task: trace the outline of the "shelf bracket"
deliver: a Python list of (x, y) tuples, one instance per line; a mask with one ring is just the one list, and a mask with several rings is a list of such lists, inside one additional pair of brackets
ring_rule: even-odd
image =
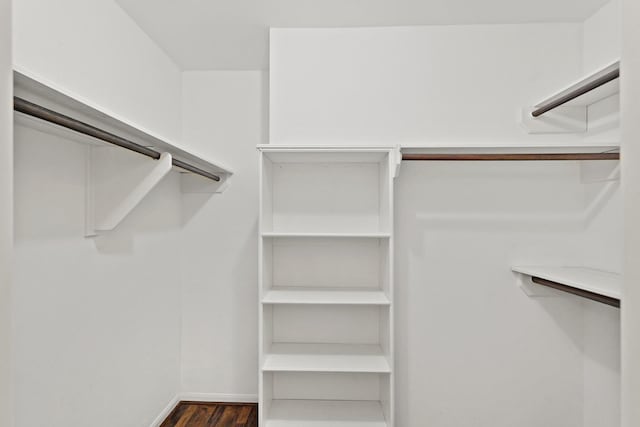
[(391, 165), (393, 169), (391, 175), (392, 175), (394, 179), (398, 177), (400, 173), (401, 166), (403, 158), (402, 154), (401, 147), (402, 146), (398, 145), (391, 151), (392, 159), (392, 163)]
[(126, 218), (172, 169), (172, 157), (170, 153), (162, 153), (158, 160), (153, 160), (108, 147), (89, 146), (87, 155), (86, 182), (86, 227), (85, 236), (97, 236), (101, 232), (112, 231)]

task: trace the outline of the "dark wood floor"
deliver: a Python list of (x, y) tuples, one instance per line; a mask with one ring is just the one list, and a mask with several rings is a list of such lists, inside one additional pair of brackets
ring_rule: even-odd
[(258, 408), (256, 404), (241, 404), (189, 402), (180, 402), (160, 427), (257, 427)]

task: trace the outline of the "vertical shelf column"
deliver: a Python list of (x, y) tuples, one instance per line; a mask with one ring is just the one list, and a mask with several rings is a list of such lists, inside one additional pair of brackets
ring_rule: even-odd
[(396, 165), (394, 148), (314, 148), (261, 146), (260, 166), (259, 331), (259, 427), (305, 426), (336, 427), (358, 424), (363, 427), (392, 427), (394, 418), (394, 347), (393, 302), (394, 298), (393, 185)]

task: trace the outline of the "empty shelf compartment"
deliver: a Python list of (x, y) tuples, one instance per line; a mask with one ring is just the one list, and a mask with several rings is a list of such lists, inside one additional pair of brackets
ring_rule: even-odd
[(374, 345), (328, 344), (297, 344), (273, 343), (269, 352), (265, 356), (263, 371), (268, 372), (334, 372), (357, 373), (390, 373), (391, 369), (387, 358), (383, 353), (380, 346)]
[(276, 153), (263, 147), (262, 166), (262, 203), (261, 228), (263, 232), (279, 234), (312, 232), (323, 233), (361, 233), (366, 234), (387, 233), (391, 232), (391, 182), (389, 149), (370, 152), (352, 153), (341, 159), (339, 153), (318, 152), (296, 153)]
[(387, 427), (380, 401), (348, 401), (312, 400), (273, 400), (266, 423), (266, 427)]
[(325, 289), (309, 288), (275, 288), (265, 292), (262, 303), (267, 304), (312, 304), (325, 305), (329, 304), (342, 305), (389, 305), (390, 301), (383, 291), (356, 289), (330, 288)]

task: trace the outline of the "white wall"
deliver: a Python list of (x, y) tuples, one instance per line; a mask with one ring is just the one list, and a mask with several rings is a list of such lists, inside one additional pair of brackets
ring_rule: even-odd
[[(620, 310), (595, 302), (585, 301), (583, 305), (583, 367), (584, 427), (620, 427)], [(622, 195), (617, 182), (615, 191), (602, 207), (598, 215), (582, 233), (580, 257), (583, 265), (609, 271), (622, 272), (623, 223), (622, 218)], [(586, 198), (594, 197), (598, 189), (607, 184), (586, 184), (587, 194)], [(597, 166), (610, 167), (600, 162)]]
[(12, 411), (11, 380), (11, 325), (11, 284), (13, 229), (12, 217), (13, 213), (13, 142), (12, 133), (13, 113), (11, 108), (13, 87), (12, 82), (12, 67), (11, 0), (0, 0), (0, 7), (0, 178), (0, 349), (0, 427), (11, 427)]
[[(180, 232), (183, 217), (178, 174), (170, 175), (151, 193), (116, 232), (94, 240), (84, 238), (85, 161), (86, 146), (20, 125), (16, 131), (15, 178), (15, 274), (16, 290), (14, 294), (16, 426), (148, 426), (179, 392), (181, 315)], [(15, 4), (15, 67), (115, 116), (164, 138), (179, 139), (181, 130), (181, 74), (179, 69), (112, 0), (65, 1), (25, 0)]]
[(182, 391), (189, 393), (203, 393), (198, 397), (223, 398), (227, 397), (233, 400), (255, 400), (257, 393), (257, 327), (257, 251), (258, 189), (258, 153), (255, 145), (263, 142), (265, 131), (264, 108), (264, 74), (258, 71), (236, 72), (188, 72), (184, 74), (183, 86), (184, 138), (186, 143), (232, 166), (234, 173), (229, 187), (224, 193), (211, 196), (204, 194), (185, 194), (183, 198), (185, 225), (182, 233), (183, 297), (182, 361)]
[(86, 145), (18, 125), (15, 137), (15, 278), (14, 298), (16, 427), (49, 426), (56, 427), (117, 426), (148, 427), (176, 394), (179, 387), (180, 303), (180, 243), (181, 211), (179, 178), (176, 172), (167, 177), (115, 231), (94, 239), (84, 237), (85, 205), (85, 173)]
[(15, 2), (14, 10), (15, 64), (19, 71), (26, 71), (56, 87), (88, 101), (99, 108), (162, 137), (177, 140), (180, 135), (180, 70), (113, 0), (64, 0), (60, 1), (38, 0), (23, 0)]
[(640, 146), (638, 142), (640, 138), (640, 122), (638, 118), (640, 114), (640, 28), (637, 24), (640, 20), (640, 3), (635, 0), (623, 0), (623, 21), (622, 110), (623, 176), (625, 213), (625, 247), (624, 268), (625, 278), (624, 301), (622, 313), (622, 337), (623, 349), (622, 353), (623, 379), (623, 408), (622, 427), (634, 427), (640, 424), (640, 363), (640, 272), (637, 259), (640, 255), (640, 228), (637, 220), (640, 216), (640, 189), (638, 185), (640, 181)]
[[(584, 427), (620, 426), (620, 356), (620, 311), (595, 303), (586, 303), (584, 313)], [(621, 5), (619, 0), (612, 0), (583, 23), (583, 70), (585, 75), (603, 68), (620, 59), (621, 49)], [(589, 228), (588, 233), (594, 240), (589, 243), (589, 247), (602, 249), (593, 252), (591, 257), (584, 263), (613, 271), (622, 271), (622, 245), (623, 239), (621, 191), (617, 191), (600, 220)], [(620, 142), (620, 96), (614, 96), (589, 107), (589, 134), (586, 138), (591, 141)]]
[[(583, 71), (585, 75), (598, 71), (620, 59), (621, 55), (621, 5), (620, 0), (611, 0), (583, 24)], [(616, 95), (600, 101), (589, 107), (588, 113), (589, 117), (589, 134), (584, 139), (591, 142), (616, 143), (620, 142), (620, 97)]]
[(270, 142), (278, 144), (378, 144), (467, 144), (501, 145), (517, 143), (537, 144), (577, 140), (579, 136), (545, 135), (530, 136), (520, 127), (519, 116), (523, 107), (531, 106), (545, 96), (581, 76), (582, 28), (580, 24), (531, 24), (527, 25), (501, 25), (328, 29), (274, 29), (271, 33), (270, 88)]
[(583, 29), (583, 68), (586, 73), (590, 73), (603, 68), (620, 59), (622, 46), (621, 11), (621, 0), (611, 0), (592, 16), (584, 22)]
[[(602, 319), (615, 318), (617, 310), (596, 306), (571, 296), (556, 298), (531, 298), (519, 289), (509, 266), (515, 264), (564, 263), (577, 266), (599, 255), (598, 250), (620, 251), (609, 246), (605, 236), (585, 232), (585, 225), (573, 215), (582, 211), (593, 195), (581, 180), (578, 163), (438, 163), (406, 162), (396, 183), (397, 279), (397, 377), (398, 425), (405, 427), (432, 426), (522, 427), (549, 426), (557, 427), (595, 425), (589, 422), (603, 419), (598, 410), (607, 409), (608, 393), (617, 390), (604, 382), (602, 390), (590, 390), (603, 402), (585, 414), (598, 418), (587, 420), (583, 411), (584, 359), (599, 363), (604, 355), (605, 371), (609, 345), (616, 346), (609, 321), (602, 326), (600, 348), (584, 335), (584, 329), (593, 326), (584, 321), (583, 310), (596, 310)], [(610, 204), (589, 228), (608, 226), (617, 209)], [(613, 268), (610, 254), (595, 267)], [(605, 419), (599, 426), (617, 427), (615, 420)]]

